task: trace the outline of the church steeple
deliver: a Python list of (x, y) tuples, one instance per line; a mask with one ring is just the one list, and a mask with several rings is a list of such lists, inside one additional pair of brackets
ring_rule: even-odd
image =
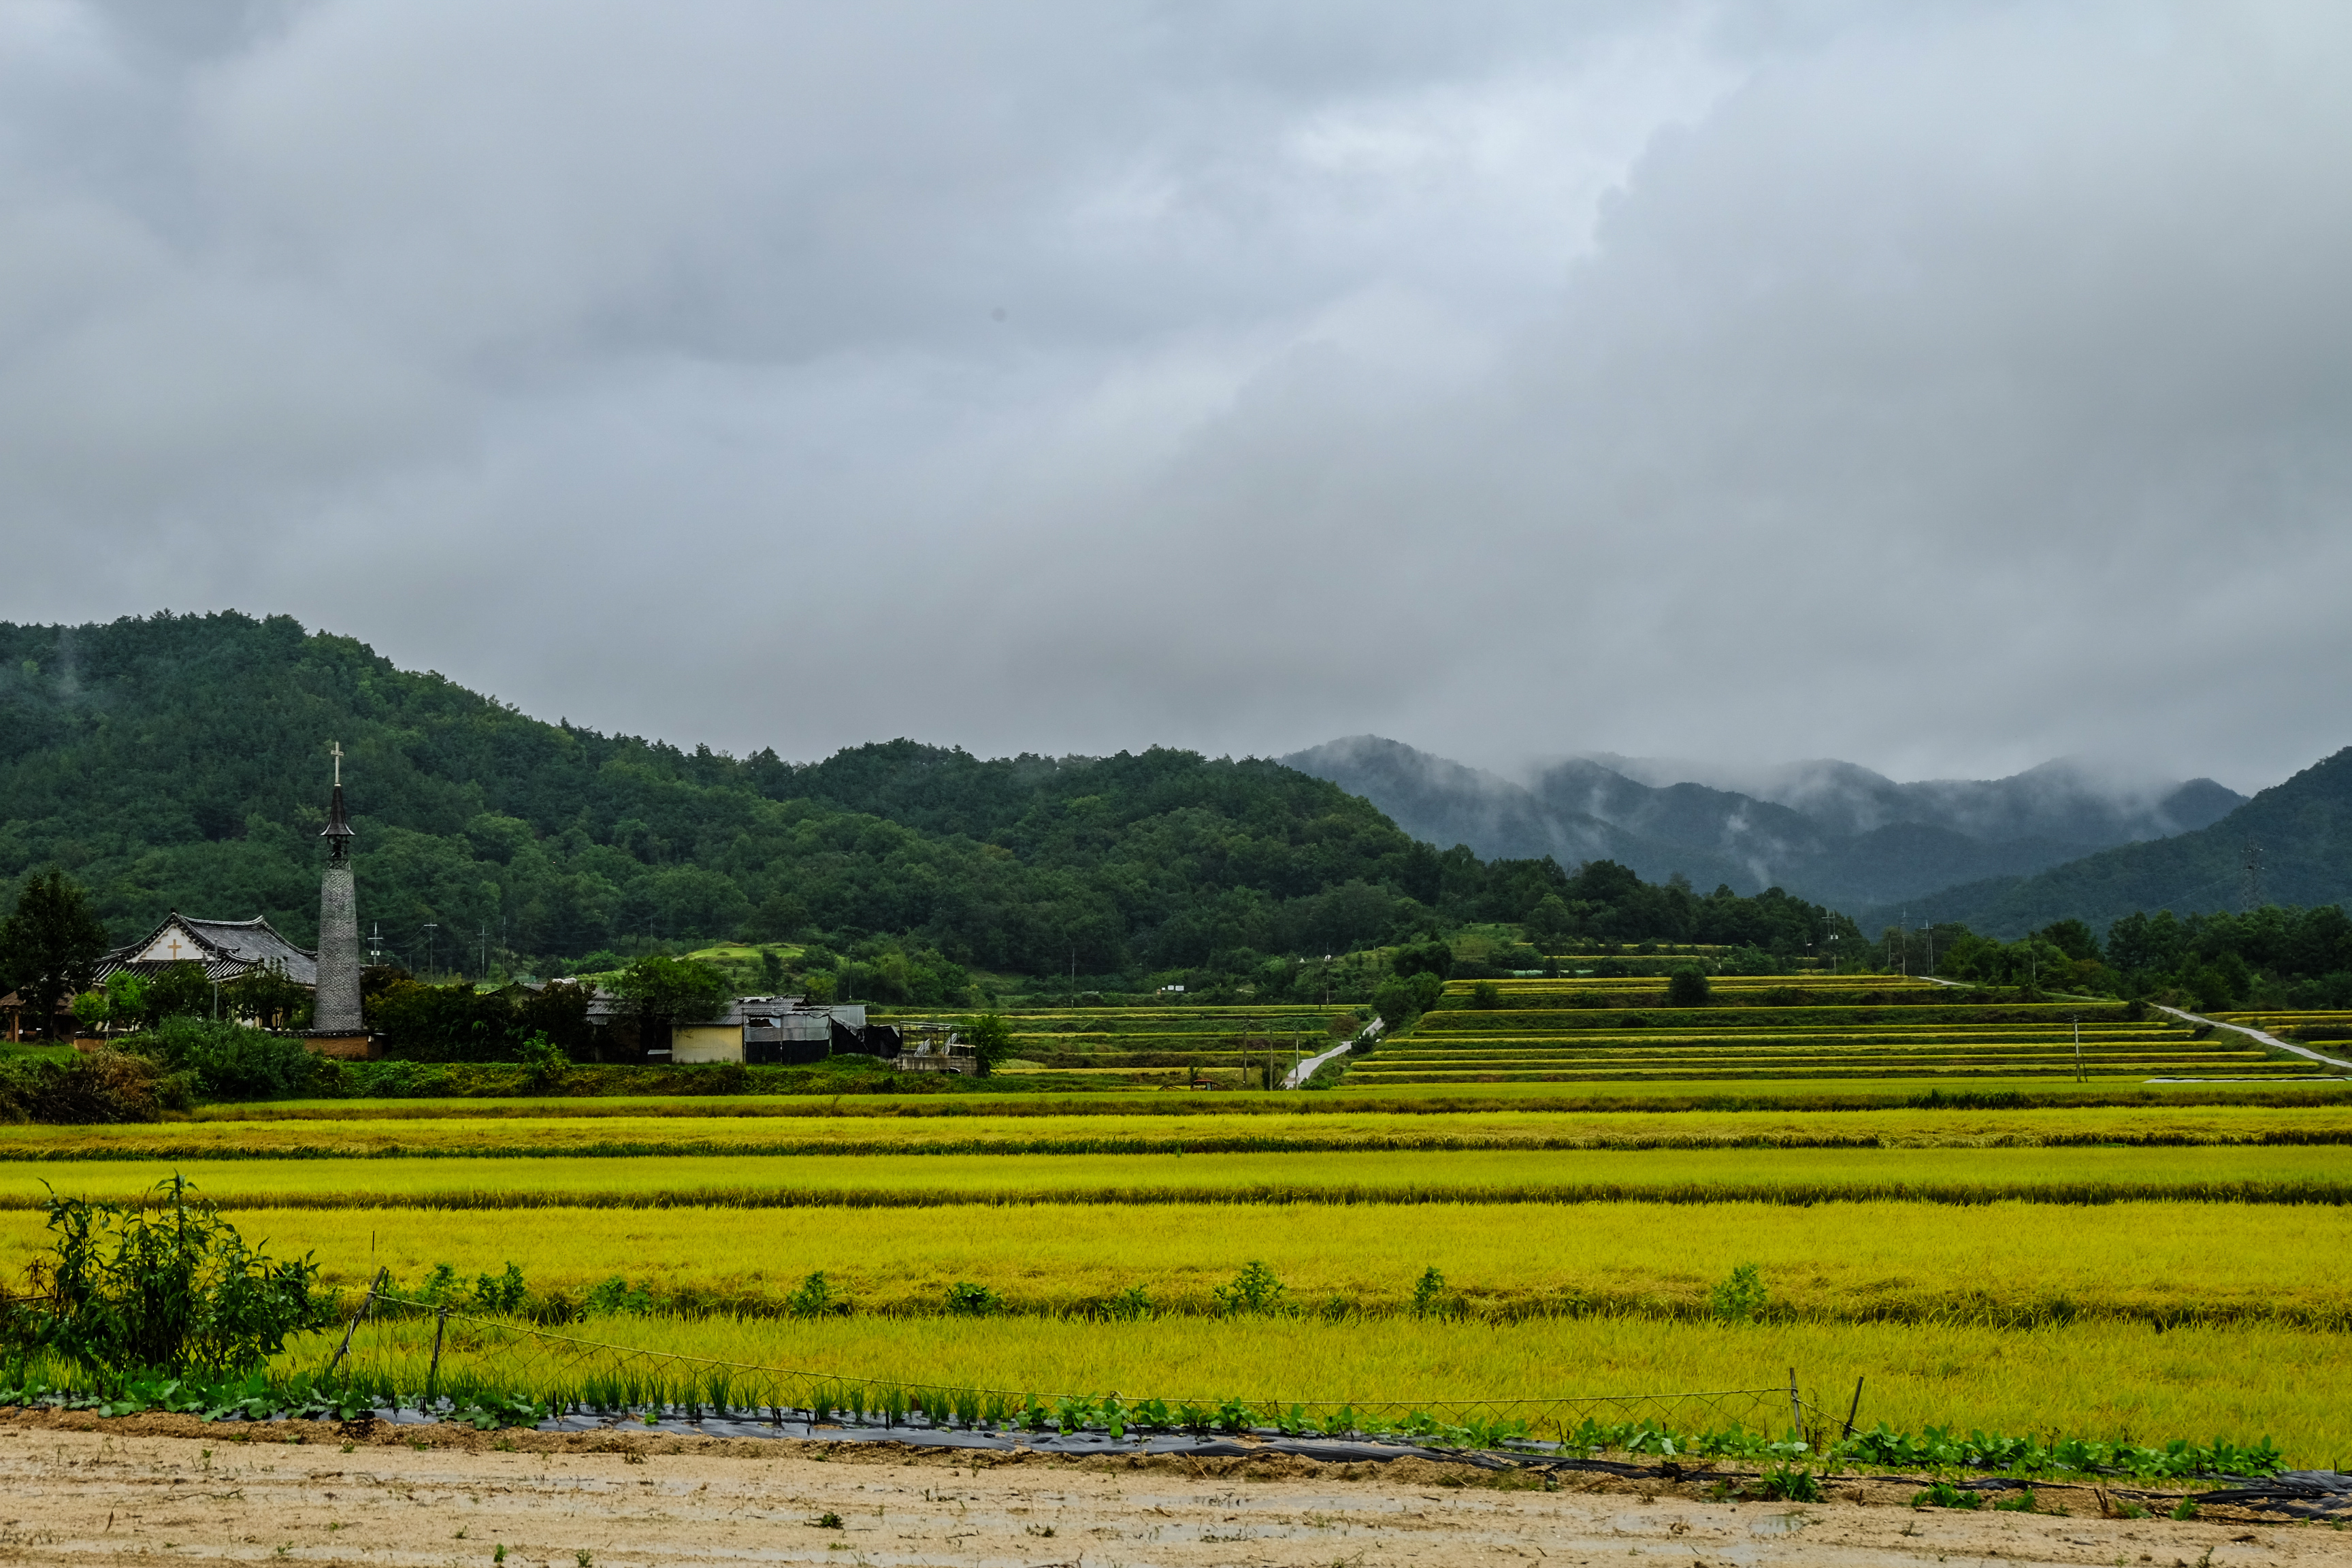
[(347, 818), (340, 776), (341, 746), (334, 742), (335, 769), (329, 821), (321, 836), (328, 839), (331, 858), (323, 870), (312, 1035), (347, 1037), (365, 1036), (361, 983), (354, 876), (349, 855), (353, 833)]
[(328, 824), (320, 835), (329, 840), (331, 865), (348, 861), (352, 838), (356, 836), (347, 818), (340, 776), (340, 765), (342, 754), (338, 742), (332, 743), (332, 755), (334, 759), (334, 773)]

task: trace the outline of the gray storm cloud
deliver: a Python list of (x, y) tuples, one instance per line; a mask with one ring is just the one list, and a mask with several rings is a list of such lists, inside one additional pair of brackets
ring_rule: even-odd
[(341, 0), (221, 7), (19, 0), (0, 17), (0, 486), (9, 618), (53, 620), (227, 605), (294, 614), (552, 717), (793, 756), (904, 732), (996, 752), (1180, 744), (1271, 753), (1365, 730), (1499, 766), (1561, 752), (1849, 758), (1902, 776), (1983, 776), (2086, 752), (2254, 788), (2344, 743), (2352, 413), (2352, 21), (2336, 6), (698, 5)]

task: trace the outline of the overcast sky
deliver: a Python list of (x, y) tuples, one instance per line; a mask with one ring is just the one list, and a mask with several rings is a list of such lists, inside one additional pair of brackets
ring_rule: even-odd
[(0, 617), (47, 621), (231, 606), (347, 633), (546, 718), (801, 758), (900, 733), (994, 753), (1175, 744), (1269, 754), (1367, 730), (1486, 765), (1577, 750), (1742, 758), (1844, 757), (1903, 777), (1999, 775), (2061, 753), (2101, 754), (2255, 789), (2352, 741), (2352, 7), (2309, 5), (1419, 3), (1014, 4), (0, 0)]

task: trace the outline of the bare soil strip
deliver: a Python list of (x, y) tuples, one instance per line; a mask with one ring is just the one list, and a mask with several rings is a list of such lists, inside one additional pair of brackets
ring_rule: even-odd
[(2352, 1532), (2216, 1509), (2199, 1522), (2103, 1517), (2120, 1499), (2091, 1488), (2042, 1488), (2040, 1500), (2068, 1514), (1917, 1512), (1906, 1506), (1916, 1482), (1836, 1479), (1820, 1505), (1709, 1500), (1707, 1478), (1570, 1478), (1558, 1492), (1527, 1489), (1526, 1479), (1423, 1461), (1329, 1466), (1294, 1458), (1070, 1459), (901, 1450), (894, 1446), (525, 1433), (308, 1423), (205, 1426), (193, 1417), (0, 1412), (0, 1556), (10, 1562), (96, 1564), (192, 1558), (566, 1568), (730, 1563), (1097, 1564), (1416, 1564), (1622, 1562), (1633, 1555), (1675, 1564), (1903, 1564), (1987, 1560), (2007, 1564), (2352, 1563)]

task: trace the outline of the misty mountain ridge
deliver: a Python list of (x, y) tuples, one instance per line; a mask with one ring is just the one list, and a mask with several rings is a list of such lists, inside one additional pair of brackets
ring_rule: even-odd
[(1703, 888), (1723, 882), (1744, 893), (1772, 886), (1848, 910), (1897, 902), (1971, 882), (2032, 874), (2112, 847), (2202, 828), (2244, 804), (2244, 797), (2211, 781), (2126, 780), (2063, 758), (2003, 780), (1899, 783), (1847, 762), (1819, 761), (1749, 769), (1599, 754), (1540, 763), (1525, 784), (1368, 734), (1334, 741), (1282, 760), (1369, 799), (1410, 833), (1441, 846), (1465, 842), (1483, 856), (1617, 859), (1652, 880), (1679, 870)]
[[(1984, 934), (2013, 937), (2064, 918), (2080, 918), (2097, 930), (2135, 910), (2188, 913), (2241, 910), (2263, 902), (2307, 907), (2352, 900), (2352, 748), (2345, 749), (2255, 795), (2216, 823), (2172, 837), (2114, 847), (2030, 876), (2006, 877), (1950, 888), (1909, 908), (1910, 923), (1957, 921)], [(1893, 917), (1883, 909), (1851, 910), (1868, 929)]]
[(2009, 777), (1989, 781), (1948, 779), (1900, 783), (1851, 763), (1824, 759), (1758, 767), (1590, 752), (1580, 759), (1654, 788), (1691, 782), (1788, 807), (1833, 833), (1854, 835), (1905, 822), (1943, 826), (1983, 841), (2033, 839), (2105, 846), (2173, 836), (2210, 826), (2249, 798), (2206, 777), (2183, 782), (2069, 758), (2055, 759)]

